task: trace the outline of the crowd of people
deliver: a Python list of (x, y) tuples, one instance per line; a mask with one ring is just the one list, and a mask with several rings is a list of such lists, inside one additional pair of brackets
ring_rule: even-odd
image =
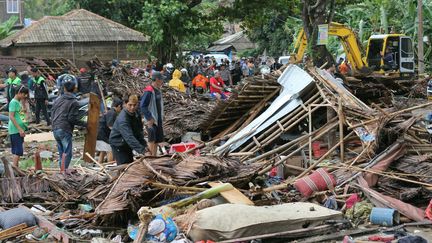
[[(18, 167), (20, 158), (24, 153), (24, 140), (30, 123), (40, 124), (42, 114), (47, 124), (51, 128), (56, 141), (59, 154), (59, 167), (63, 170), (67, 170), (72, 159), (73, 143), (73, 129), (78, 126), (86, 129), (87, 125), (80, 110), (81, 106), (78, 101), (77, 94), (85, 98), (90, 92), (96, 93), (102, 100), (107, 92), (92, 70), (88, 71), (84, 68), (80, 68), (80, 74), (76, 76), (72, 74), (69, 68), (65, 68), (55, 80), (55, 90), (49, 89), (43, 76), (37, 68), (28, 68), (27, 72), (19, 74), (14, 67), (10, 67), (6, 71), (8, 77), (0, 84), (0, 90), (3, 90), (7, 100), (7, 109), (9, 113), (7, 119), (11, 150), (14, 165)], [(164, 138), (162, 123), (163, 123), (163, 101), (161, 89), (164, 83), (163, 78), (163, 73), (153, 70), (151, 74), (152, 82), (145, 88), (142, 98), (135, 94), (128, 94), (123, 97), (113, 97), (110, 107), (104, 107), (104, 102), (101, 102), (96, 149), (99, 153), (99, 161), (103, 163), (105, 156), (110, 161), (115, 161), (119, 164), (131, 163), (135, 153), (156, 156), (158, 145)], [(144, 129), (147, 129), (147, 140), (144, 139)], [(34, 113), (34, 119), (31, 121), (32, 113)], [(51, 97), (54, 102), (49, 102)], [(57, 91), (58, 95), (52, 95)]]
[[(202, 54), (189, 60), (176, 69), (172, 63), (169, 63), (162, 66), (155, 61), (152, 65), (148, 65), (145, 71), (149, 73), (153, 70), (161, 71), (164, 83), (178, 91), (190, 94), (192, 93), (207, 94), (216, 99), (225, 99), (228, 97), (230, 89), (238, 84), (244, 77), (252, 76), (260, 70), (260, 68), (263, 64), (260, 58), (243, 58), (236, 60), (229, 61), (227, 58), (219, 60), (217, 60), (213, 57), (204, 57)], [(277, 64), (272, 63), (270, 68), (280, 68)]]
[[(150, 76), (151, 82), (143, 91), (141, 97), (135, 94), (126, 94), (122, 97), (113, 97), (110, 107), (103, 106), (105, 102), (101, 102), (96, 149), (99, 153), (99, 162), (110, 161), (115, 161), (119, 164), (132, 163), (135, 154), (155, 156), (158, 154), (158, 146), (164, 139), (163, 122), (164, 112), (162, 86), (169, 86), (181, 92), (206, 94), (217, 99), (223, 100), (228, 97), (230, 89), (239, 83), (242, 78), (253, 75), (257, 70), (257, 60), (244, 58), (231, 62), (226, 59), (217, 61), (216, 59), (199, 56), (185, 63), (183, 67), (175, 68), (173, 64), (160, 65), (157, 61), (147, 67), (146, 72)], [(55, 90), (49, 89), (45, 78), (37, 68), (28, 67), (27, 71), (19, 74), (13, 66), (6, 70), (7, 78), (0, 85), (0, 90), (3, 90), (8, 102), (8, 132), (10, 139), (14, 165), (18, 167), (20, 158), (24, 152), (24, 139), (30, 122), (40, 124), (42, 116), (51, 128), (56, 141), (59, 154), (59, 167), (65, 170), (69, 167), (72, 158), (73, 144), (73, 131), (76, 126), (86, 128), (87, 124), (82, 118), (81, 106), (77, 98), (77, 94), (85, 98), (89, 92), (96, 93), (101, 100), (107, 96), (107, 91), (92, 69), (81, 68), (77, 76), (72, 74), (70, 68), (66, 68), (58, 74), (56, 79), (50, 74), (47, 78), (55, 84)], [(119, 63), (113, 63), (113, 68)]]

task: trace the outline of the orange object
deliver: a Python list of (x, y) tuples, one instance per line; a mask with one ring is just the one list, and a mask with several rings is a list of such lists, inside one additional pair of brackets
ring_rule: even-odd
[(37, 151), (36, 152), (34, 156), (35, 164), (35, 169), (36, 171), (41, 170), (42, 170), (42, 166), (40, 154), (39, 150)]
[(209, 82), (208, 78), (207, 78), (201, 74), (198, 74), (192, 81), (192, 85), (196, 87), (202, 87), (205, 91), (207, 88), (207, 83)]
[(348, 74), (349, 70), (349, 66), (344, 62), (342, 62), (339, 66), (339, 72), (344, 75)]
[(65, 173), (65, 167), (66, 153), (64, 153), (62, 154), (61, 167), (61, 171), (60, 169), (61, 173)]

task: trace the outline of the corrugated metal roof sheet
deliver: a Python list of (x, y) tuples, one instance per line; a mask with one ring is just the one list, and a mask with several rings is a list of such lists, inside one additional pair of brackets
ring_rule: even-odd
[(234, 47), (230, 44), (226, 45), (215, 45), (208, 48), (207, 47), (207, 51), (214, 52), (220, 52), (232, 47)]
[(78, 10), (74, 10), (62, 16), (48, 16), (43, 18), (29, 27), (18, 32), (0, 41), (0, 46), (5, 47), (9, 46), (13, 44), (17, 45), (24, 44), (66, 42), (95, 42), (118, 41), (126, 41), (145, 42), (149, 39), (141, 33), (125, 26), (98, 15), (83, 9)]
[(242, 31), (236, 33), (225, 37), (218, 40), (212, 43), (215, 45), (219, 45), (230, 44), (243, 37), (244, 36), (244, 32)]

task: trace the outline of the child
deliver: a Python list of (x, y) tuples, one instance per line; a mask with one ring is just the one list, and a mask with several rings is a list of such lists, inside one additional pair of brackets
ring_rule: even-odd
[(18, 167), (19, 160), (23, 153), (23, 146), (25, 134), (25, 130), (27, 129), (27, 125), (25, 121), (25, 113), (24, 113), (21, 105), (21, 101), (27, 98), (29, 92), (28, 88), (24, 87), (25, 86), (20, 86), (16, 91), (15, 95), (9, 104), (9, 117), (8, 132), (11, 142), (11, 148), (13, 156), (13, 165)]

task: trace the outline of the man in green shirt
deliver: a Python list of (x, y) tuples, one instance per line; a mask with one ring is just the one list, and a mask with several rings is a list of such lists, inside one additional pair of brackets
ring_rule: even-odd
[(20, 86), (16, 91), (14, 98), (10, 101), (9, 106), (9, 115), (8, 132), (11, 142), (11, 149), (13, 156), (13, 164), (18, 167), (19, 160), (23, 153), (23, 146), (25, 134), (25, 130), (27, 129), (27, 125), (25, 121), (25, 114), (23, 111), (21, 104), (21, 100), (25, 100), (29, 92), (28, 88), (24, 87), (25, 86)]
[(14, 67), (10, 67), (6, 72), (8, 76), (8, 80), (7, 78), (5, 82), (7, 93), (7, 99), (9, 103), (15, 95), (17, 87), (19, 87), (21, 84), (21, 80), (17, 75), (17, 71)]

